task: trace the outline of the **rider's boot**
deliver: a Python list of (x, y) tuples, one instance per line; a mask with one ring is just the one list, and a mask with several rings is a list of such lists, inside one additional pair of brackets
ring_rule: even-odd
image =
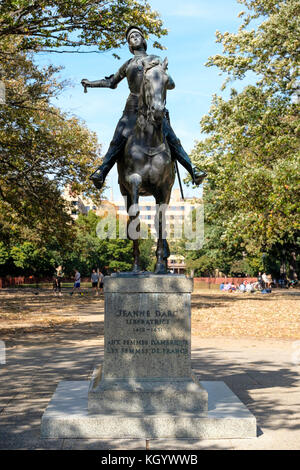
[(189, 157), (183, 148), (179, 139), (176, 138), (176, 142), (171, 142), (167, 139), (171, 149), (171, 152), (174, 156), (184, 168), (188, 171), (192, 178), (193, 183), (197, 186), (201, 184), (207, 175), (205, 171), (199, 169), (192, 165)]
[(207, 174), (206, 172), (195, 167), (193, 167), (190, 159), (188, 155), (183, 148), (180, 141), (176, 136), (168, 120), (164, 121), (165, 128), (165, 132), (168, 143), (170, 147), (171, 153), (173, 158), (179, 161), (180, 164), (188, 171), (192, 178), (193, 183), (196, 185), (200, 185), (203, 181)]
[(97, 189), (101, 189), (105, 181), (105, 179), (111, 169), (116, 162), (120, 153), (124, 149), (127, 139), (121, 135), (116, 139), (112, 141), (107, 152), (101, 165), (89, 178), (94, 184)]
[(202, 183), (207, 175), (207, 173), (206, 172), (195, 167), (192, 167), (193, 173), (193, 183), (198, 186), (199, 185)]

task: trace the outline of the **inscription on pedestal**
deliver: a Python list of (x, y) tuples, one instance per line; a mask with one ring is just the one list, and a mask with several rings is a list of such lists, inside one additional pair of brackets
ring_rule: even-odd
[(171, 377), (187, 377), (191, 375), (190, 360), (190, 292), (175, 292), (166, 293), (141, 293), (137, 292), (131, 293), (106, 293), (105, 318), (105, 351), (103, 373), (106, 378), (138, 377), (142, 378)]
[[(108, 354), (116, 354), (120, 353), (133, 354), (188, 354), (188, 341), (185, 339), (181, 340), (157, 339), (128, 339), (112, 338), (107, 341), (106, 349), (105, 349)], [(176, 319), (176, 311), (161, 311), (157, 310), (153, 312), (149, 310), (137, 311), (131, 311), (120, 309), (115, 315), (116, 318), (122, 318), (125, 322), (126, 325), (132, 325), (132, 333), (162, 333), (164, 330), (164, 326), (171, 325), (172, 319)]]

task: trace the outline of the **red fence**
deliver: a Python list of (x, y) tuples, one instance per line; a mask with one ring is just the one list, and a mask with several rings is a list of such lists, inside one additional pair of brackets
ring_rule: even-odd
[[(14, 277), (6, 276), (8, 277), (2, 278), (0, 276), (0, 288), (16, 287), (21, 285), (30, 284), (35, 286), (40, 284), (47, 283), (51, 283), (52, 285), (53, 279), (52, 277), (46, 278), (37, 278), (34, 276), (26, 277), (22, 276)], [(70, 279), (64, 278), (62, 283), (73, 283), (75, 279)], [(90, 278), (81, 278), (82, 283), (83, 282), (90, 282)]]
[[(14, 277), (6, 276), (8, 277), (2, 278), (0, 276), (0, 288), (13, 287), (26, 284), (31, 284), (35, 285), (45, 283), (52, 283), (52, 277), (47, 278), (39, 279), (33, 276), (27, 277), (22, 276)], [(214, 278), (210, 277), (195, 277), (194, 282), (195, 288), (199, 284), (207, 283), (208, 285), (213, 284), (219, 285), (223, 282), (230, 282), (236, 285), (239, 284), (245, 280), (249, 282), (256, 282), (258, 278), (252, 277), (242, 277), (238, 278), (228, 277), (229, 278), (221, 277)], [(72, 279), (63, 279), (63, 282), (68, 283), (74, 282)], [(90, 282), (90, 278), (82, 278), (82, 282)]]
[(19, 276), (15, 277), (9, 276), (5, 276), (7, 277), (0, 277), (0, 288), (13, 287), (26, 284), (33, 284), (35, 285), (44, 282), (52, 282), (52, 278), (39, 279), (34, 276), (24, 277), (26, 276)]
[(235, 285), (239, 285), (240, 284), (244, 281), (251, 282), (256, 282), (258, 277), (219, 277), (215, 278), (211, 277), (195, 277), (194, 280), (194, 284), (196, 288), (198, 282), (198, 284), (203, 284), (203, 283), (220, 285), (222, 283), (229, 282)]

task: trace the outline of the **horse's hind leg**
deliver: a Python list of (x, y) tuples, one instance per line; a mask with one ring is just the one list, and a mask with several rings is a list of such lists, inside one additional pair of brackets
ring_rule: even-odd
[(138, 205), (139, 193), (139, 189), (141, 182), (141, 178), (139, 174), (134, 174), (130, 176), (129, 180), (131, 184), (131, 197), (126, 201), (131, 203), (127, 207), (127, 211), (129, 215), (129, 222), (127, 230), (128, 236), (133, 242), (133, 253), (134, 259), (133, 272), (140, 272), (140, 252), (139, 247), (140, 227), (139, 210)]
[(166, 264), (167, 267), (167, 259), (169, 258), (170, 254), (169, 246), (167, 240), (168, 239), (163, 239), (163, 258)]
[(165, 214), (167, 207), (168, 202), (169, 202), (167, 198), (156, 198), (156, 218), (155, 223), (157, 231), (157, 245), (156, 256), (157, 260), (155, 270), (155, 274), (167, 274), (167, 260), (170, 254), (169, 247), (166, 238), (166, 218)]

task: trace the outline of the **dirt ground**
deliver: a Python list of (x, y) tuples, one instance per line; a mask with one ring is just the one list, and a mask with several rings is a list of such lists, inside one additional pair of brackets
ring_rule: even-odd
[[(218, 291), (206, 290), (198, 290), (192, 296), (192, 335), (203, 338), (218, 337), (244, 337), (290, 339), (300, 339), (300, 290), (279, 290), (269, 294), (260, 294), (222, 293)], [(81, 309), (89, 306), (93, 309), (98, 304), (103, 308), (103, 296), (96, 297), (89, 289), (83, 289), (83, 295), (70, 295), (70, 289), (64, 289), (61, 297), (55, 296), (51, 290), (44, 289), (17, 288), (0, 290), (0, 332), (1, 338), (25, 334), (30, 332), (54, 330), (62, 326), (76, 324), (79, 320)]]
[(255, 293), (251, 294), (219, 292), (198, 292), (192, 295), (192, 335), (203, 337), (213, 337), (217, 336), (243, 338), (244, 337), (267, 338), (290, 339), (300, 339), (300, 291), (292, 290), (279, 290), (269, 294)]
[(250, 295), (223, 293), (211, 290), (195, 292), (192, 297), (192, 344), (191, 365), (196, 376), (202, 381), (223, 381), (257, 419), (257, 437), (250, 439), (221, 439), (215, 440), (195, 439), (103, 439), (41, 438), (40, 428), (42, 416), (60, 381), (89, 381), (93, 372), (103, 362), (104, 350), (104, 297), (94, 297), (90, 289), (86, 289), (83, 296), (69, 296), (70, 289), (64, 288), (63, 297), (55, 297), (51, 290), (20, 289), (0, 290), (0, 339), (5, 341), (5, 364), (1, 363), (0, 386), (0, 449), (111, 450), (134, 450), (147, 448), (151, 450), (217, 449), (236, 450), (264, 449), (283, 450), (299, 449), (300, 436), (299, 349), (300, 338), (299, 317), (299, 291), (278, 291), (268, 295), (256, 294)]

